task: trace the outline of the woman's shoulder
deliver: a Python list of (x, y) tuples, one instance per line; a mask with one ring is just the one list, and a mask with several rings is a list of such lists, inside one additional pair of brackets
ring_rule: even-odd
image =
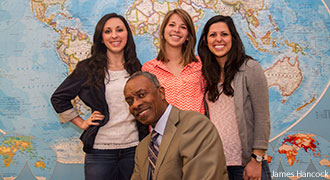
[(189, 66), (194, 69), (197, 70), (201, 71), (202, 67), (202, 62), (199, 56), (196, 56), (197, 61), (194, 61), (188, 64), (187, 66)]
[(264, 77), (264, 71), (260, 64), (259, 64), (257, 60), (251, 58), (249, 59), (244, 63), (245, 65), (244, 71), (247, 77), (249, 77), (253, 79), (259, 79), (263, 77)]
[(160, 62), (162, 62), (156, 58), (155, 58), (153, 59), (152, 59), (144, 63), (144, 65), (151, 65), (156, 64)]
[(258, 61), (252, 58), (249, 58), (246, 60), (246, 64), (250, 67), (251, 67), (255, 66), (259, 64), (260, 63), (256, 62)]
[(84, 59), (84, 60), (78, 62), (75, 68), (76, 73), (77, 72), (84, 73), (90, 68), (89, 64), (91, 61), (91, 60), (89, 57), (88, 59)]
[(162, 62), (160, 61), (155, 58), (153, 59), (152, 59), (146, 62), (142, 65), (142, 71), (146, 71), (151, 68), (153, 68), (160, 63)]
[(240, 70), (255, 70), (261, 68), (261, 67), (257, 60), (256, 60), (252, 58), (247, 58), (243, 64), (241, 65)]
[(80, 67), (89, 66), (87, 65), (91, 62), (91, 58), (86, 58), (88, 59), (85, 59), (81, 61), (79, 61), (76, 67)]
[(201, 60), (200, 56), (196, 55), (195, 56), (199, 63), (200, 62), (201, 64)]

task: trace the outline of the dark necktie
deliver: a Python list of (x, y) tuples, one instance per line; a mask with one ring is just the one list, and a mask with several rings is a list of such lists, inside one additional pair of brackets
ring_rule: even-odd
[(154, 129), (151, 134), (151, 141), (148, 148), (148, 158), (150, 166), (151, 173), (151, 177), (152, 177), (150, 180), (153, 178), (154, 172), (156, 165), (159, 149), (159, 145), (157, 141), (157, 139), (159, 135)]

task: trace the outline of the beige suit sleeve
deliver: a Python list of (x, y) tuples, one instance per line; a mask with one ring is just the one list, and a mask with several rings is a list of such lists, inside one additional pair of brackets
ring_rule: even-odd
[(224, 180), (228, 179), (226, 168), (225, 158), (221, 140), (216, 129), (210, 121), (203, 115), (192, 116), (189, 114), (184, 117), (182, 122), (183, 129), (181, 138), (180, 143), (180, 152), (183, 158), (183, 165), (182, 169), (183, 175), (182, 180), (189, 180), (193, 179), (204, 180)]

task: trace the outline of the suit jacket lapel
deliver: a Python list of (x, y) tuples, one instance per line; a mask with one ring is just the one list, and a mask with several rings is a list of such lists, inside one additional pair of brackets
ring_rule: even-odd
[(162, 138), (161, 144), (160, 145), (160, 149), (157, 160), (156, 164), (155, 173), (155, 177), (157, 177), (158, 172), (159, 168), (163, 161), (170, 143), (176, 131), (177, 130), (176, 125), (179, 120), (179, 114), (180, 110), (177, 108), (173, 106), (171, 111), (165, 128), (164, 135)]

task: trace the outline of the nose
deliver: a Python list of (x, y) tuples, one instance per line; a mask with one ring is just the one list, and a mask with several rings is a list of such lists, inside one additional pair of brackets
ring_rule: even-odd
[(118, 37), (117, 33), (114, 31), (111, 35), (112, 38), (114, 38)]
[(174, 31), (177, 32), (181, 31), (180, 30), (180, 27), (178, 25), (174, 27)]
[(216, 41), (219, 42), (222, 40), (222, 37), (218, 35), (216, 37)]
[(136, 99), (135, 99), (131, 106), (132, 110), (135, 111), (139, 110), (141, 106), (141, 104), (142, 104), (140, 100)]

